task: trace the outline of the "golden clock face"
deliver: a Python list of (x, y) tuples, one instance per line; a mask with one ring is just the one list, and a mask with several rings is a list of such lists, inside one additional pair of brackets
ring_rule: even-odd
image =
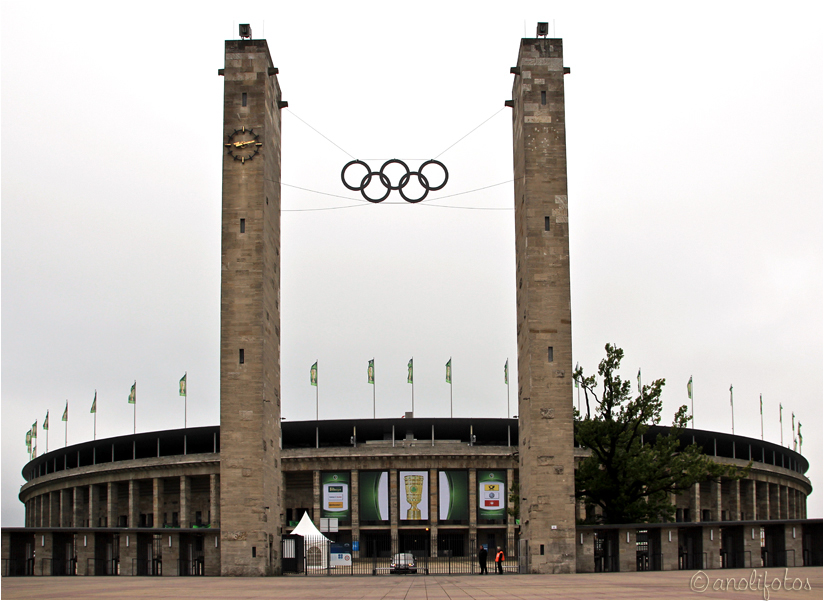
[(254, 133), (253, 129), (244, 127), (239, 130), (234, 130), (234, 132), (228, 135), (228, 141), (225, 145), (229, 155), (242, 163), (253, 158), (258, 155), (263, 144), (258, 141), (259, 135)]

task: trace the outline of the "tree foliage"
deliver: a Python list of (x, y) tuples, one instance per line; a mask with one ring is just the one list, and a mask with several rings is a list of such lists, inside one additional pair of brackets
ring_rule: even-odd
[[(710, 478), (725, 477), (735, 479), (744, 477), (747, 471), (715, 463), (695, 444), (681, 448), (679, 436), (687, 427), (689, 419), (686, 404), (676, 412), (668, 435), (660, 435), (653, 439), (643, 437), (650, 425), (660, 424), (662, 408), (661, 393), (666, 381), (661, 378), (643, 386), (637, 395), (633, 393), (630, 381), (622, 380), (618, 374), (623, 354), (622, 349), (606, 344), (606, 358), (600, 362), (597, 375), (585, 377), (581, 368), (576, 366), (574, 377), (583, 388), (587, 407), (585, 417), (576, 411), (576, 439), (581, 446), (590, 450), (591, 454), (578, 465), (576, 473), (576, 497), (583, 497), (588, 507), (596, 506), (602, 508), (598, 520), (607, 523), (634, 523), (672, 521), (675, 509), (669, 495), (689, 489), (694, 484)], [(602, 389), (599, 396), (596, 377), (602, 379)], [(590, 413), (590, 399), (596, 405)]]

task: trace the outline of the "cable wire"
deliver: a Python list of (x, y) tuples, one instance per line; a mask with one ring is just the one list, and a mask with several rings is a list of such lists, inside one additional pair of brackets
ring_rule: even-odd
[(433, 158), (436, 159), (444, 154), (449, 150), (482, 126), (493, 118), (507, 107), (503, 107), (497, 111), (491, 116), (485, 120), (450, 146)]
[(353, 159), (355, 159), (355, 157), (322, 133), (308, 123), (297, 115), (291, 108), (287, 112), (291, 114), (311, 129), (317, 133), (336, 147)]

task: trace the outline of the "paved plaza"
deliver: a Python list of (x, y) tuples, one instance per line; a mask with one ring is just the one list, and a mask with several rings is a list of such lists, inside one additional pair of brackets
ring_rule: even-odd
[[(803, 568), (773, 568), (753, 570), (722, 570), (596, 574), (551, 575), (425, 576), (421, 575), (391, 576), (316, 577), (294, 576), (275, 578), (143, 577), (23, 577), (2, 579), (2, 599), (766, 599), (822, 599), (822, 567)], [(770, 589), (765, 592), (765, 574)]]

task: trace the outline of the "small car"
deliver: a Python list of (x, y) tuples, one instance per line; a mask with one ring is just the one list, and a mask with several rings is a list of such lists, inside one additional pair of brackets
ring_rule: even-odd
[(417, 569), (414, 557), (411, 553), (398, 553), (394, 555), (390, 565), (390, 574), (403, 573), (410, 573), (417, 574)]

